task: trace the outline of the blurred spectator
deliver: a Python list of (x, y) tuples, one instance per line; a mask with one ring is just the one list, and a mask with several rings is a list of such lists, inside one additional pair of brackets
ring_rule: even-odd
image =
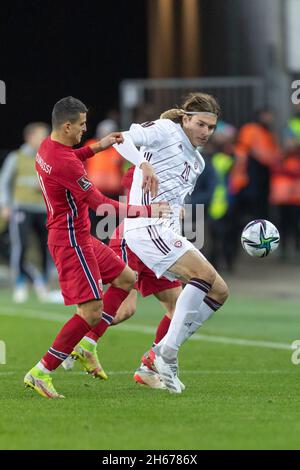
[(283, 260), (289, 257), (288, 249), (290, 240), (293, 244), (294, 252), (290, 254), (292, 259), (295, 259), (295, 254), (298, 261), (300, 254), (300, 109), (299, 105), (297, 113), (293, 118), (289, 119), (286, 129), (284, 131), (284, 140), (283, 142), (285, 154), (284, 160), (273, 169), (271, 180), (270, 203), (278, 208), (278, 220), (277, 222), (281, 237), (280, 248), (280, 253)]
[(194, 190), (191, 196), (186, 199), (186, 203), (199, 204), (204, 204), (209, 238), (209, 243), (204, 248), (208, 258), (212, 263), (222, 269), (225, 265), (228, 270), (232, 270), (236, 251), (236, 246), (234, 224), (232, 217), (231, 197), (229, 193), (229, 176), (234, 163), (233, 150), (233, 145), (236, 134), (236, 129), (232, 126), (223, 121), (220, 121), (214, 134), (206, 146), (201, 152), (205, 159), (205, 169), (202, 175), (198, 179)]
[(284, 144), (286, 149), (290, 147), (295, 149), (296, 145), (300, 147), (300, 103), (299, 105), (295, 105), (295, 113), (293, 117), (288, 120), (287, 126), (285, 130), (284, 131)]
[(239, 207), (239, 214), (246, 222), (252, 219), (263, 218), (267, 219), (269, 211), (270, 176), (272, 169), (278, 165), (282, 158), (282, 150), (279, 144), (278, 139), (273, 129), (274, 121), (274, 116), (272, 112), (266, 108), (257, 112), (256, 121), (252, 123), (245, 124), (239, 131), (235, 148), (236, 161), (232, 172), (231, 181), (231, 189), (237, 196), (237, 200)]
[(210, 140), (206, 145), (204, 151), (200, 150), (205, 160), (205, 167), (203, 172), (197, 180), (194, 190), (191, 195), (186, 197), (185, 203), (194, 205), (201, 204), (205, 205), (205, 212), (207, 215), (207, 210), (209, 205), (217, 183), (216, 176), (214, 169), (211, 162), (211, 158), (215, 150), (215, 147), (212, 142), (213, 138), (212, 136)]
[[(46, 124), (37, 122), (28, 124), (23, 131), (24, 143), (19, 149), (8, 154), (2, 166), (0, 180), (0, 203), (2, 219), (9, 221), (9, 225), (11, 248), (11, 265), (14, 281), (13, 301), (22, 302), (28, 298), (27, 279), (33, 283), (38, 297), (43, 301), (47, 295), (48, 265), (49, 260), (47, 247), (46, 216), (46, 210), (42, 194), (35, 171), (35, 159), (37, 150), (44, 139), (49, 133), (49, 129)], [(42, 260), (42, 272), (25, 258), (30, 236), (33, 231), (37, 234)]]
[[(9, 250), (10, 246), (9, 239), (8, 225), (8, 221), (2, 217), (1, 205), (0, 208), (0, 262), (5, 262), (5, 264), (9, 264)], [(0, 152), (0, 172), (5, 157), (7, 154), (7, 152), (4, 152), (3, 155), (4, 158), (2, 158), (2, 152)]]
[[(112, 146), (104, 151), (100, 152), (93, 157), (87, 160), (86, 168), (89, 178), (98, 189), (109, 197), (115, 198), (122, 193), (122, 188), (121, 181), (123, 173), (123, 168), (124, 160), (118, 152)], [(117, 126), (116, 122), (110, 119), (103, 120), (97, 125), (95, 138), (91, 139), (86, 142), (87, 146), (101, 139), (110, 133), (117, 130)]]
[(236, 232), (237, 228), (233, 212), (232, 198), (229, 189), (229, 179), (234, 163), (233, 150), (233, 146), (236, 135), (236, 129), (231, 125), (223, 121), (219, 121), (215, 132), (211, 140), (211, 144), (214, 148), (210, 158), (212, 167), (215, 175), (215, 186), (208, 209), (209, 225), (211, 243), (208, 255), (209, 261), (220, 268), (224, 266), (231, 272), (234, 267), (234, 261), (237, 253)]

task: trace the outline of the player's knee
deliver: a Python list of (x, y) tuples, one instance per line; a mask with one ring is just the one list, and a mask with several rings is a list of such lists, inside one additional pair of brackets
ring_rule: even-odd
[(134, 271), (130, 268), (127, 265), (122, 272), (117, 278), (113, 280), (112, 285), (117, 288), (120, 288), (128, 292), (130, 292), (134, 286), (136, 280), (136, 276)]
[(121, 280), (120, 278), (120, 283), (119, 287), (128, 292), (130, 292), (133, 288), (136, 280), (136, 276), (134, 271), (127, 267), (127, 268), (123, 273)]
[(216, 293), (218, 298), (218, 301), (222, 304), (224, 304), (229, 296), (229, 289), (227, 285), (223, 279), (222, 278), (218, 284), (218, 285)]
[(204, 281), (205, 281), (211, 285), (213, 285), (214, 282), (216, 278), (216, 272), (214, 268), (208, 264), (203, 266), (202, 264), (199, 264), (199, 266), (192, 266), (188, 268), (187, 269), (187, 275), (188, 281), (189, 281), (194, 278), (200, 279)]
[(102, 300), (97, 300), (80, 306), (78, 312), (87, 322), (92, 327), (96, 326), (99, 322), (100, 321), (102, 316), (103, 304)]

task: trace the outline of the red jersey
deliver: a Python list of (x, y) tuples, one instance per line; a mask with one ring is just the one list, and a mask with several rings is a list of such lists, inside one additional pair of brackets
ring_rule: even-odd
[[(121, 210), (126, 217), (138, 217), (143, 209), (143, 206), (127, 206), (108, 198), (98, 191), (87, 178), (83, 162), (95, 154), (89, 146), (75, 150), (54, 140), (49, 136), (44, 140), (39, 149), (36, 158), (36, 168), (47, 209), (48, 244), (62, 246), (75, 246), (90, 243), (90, 223), (88, 211), (89, 206), (95, 212), (100, 204), (109, 204), (115, 208), (118, 214)], [(126, 210), (131, 209), (132, 216)], [(146, 207), (148, 214), (150, 208)], [(150, 216), (143, 214), (145, 218)]]

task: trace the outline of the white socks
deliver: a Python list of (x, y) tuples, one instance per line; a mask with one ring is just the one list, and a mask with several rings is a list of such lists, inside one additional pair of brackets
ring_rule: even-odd
[(176, 360), (179, 347), (211, 316), (215, 311), (219, 309), (222, 305), (215, 300), (207, 296), (207, 293), (211, 287), (209, 283), (200, 279), (193, 278), (186, 286), (180, 295), (177, 301), (175, 310), (168, 332), (157, 346), (160, 352), (168, 362), (172, 362)]
[(36, 365), (36, 367), (42, 371), (43, 372), (47, 374), (49, 374), (53, 371), (48, 370), (42, 363), (40, 360)]

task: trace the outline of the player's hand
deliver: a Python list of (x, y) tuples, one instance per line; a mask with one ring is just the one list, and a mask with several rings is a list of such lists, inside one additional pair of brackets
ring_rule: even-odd
[(122, 133), (120, 132), (114, 132), (107, 135), (107, 136), (103, 138), (98, 142), (99, 146), (99, 151), (102, 151), (108, 148), (114, 144), (118, 144), (123, 143), (124, 139)]
[(142, 169), (143, 175), (142, 187), (144, 191), (145, 192), (146, 192), (150, 191), (151, 195), (153, 198), (157, 196), (159, 180), (155, 173), (153, 168), (152, 165), (147, 162), (143, 162), (140, 166), (141, 171)]
[(172, 212), (170, 206), (168, 202), (164, 201), (162, 202), (156, 203), (152, 203), (151, 206), (151, 217), (154, 218), (169, 218)]

